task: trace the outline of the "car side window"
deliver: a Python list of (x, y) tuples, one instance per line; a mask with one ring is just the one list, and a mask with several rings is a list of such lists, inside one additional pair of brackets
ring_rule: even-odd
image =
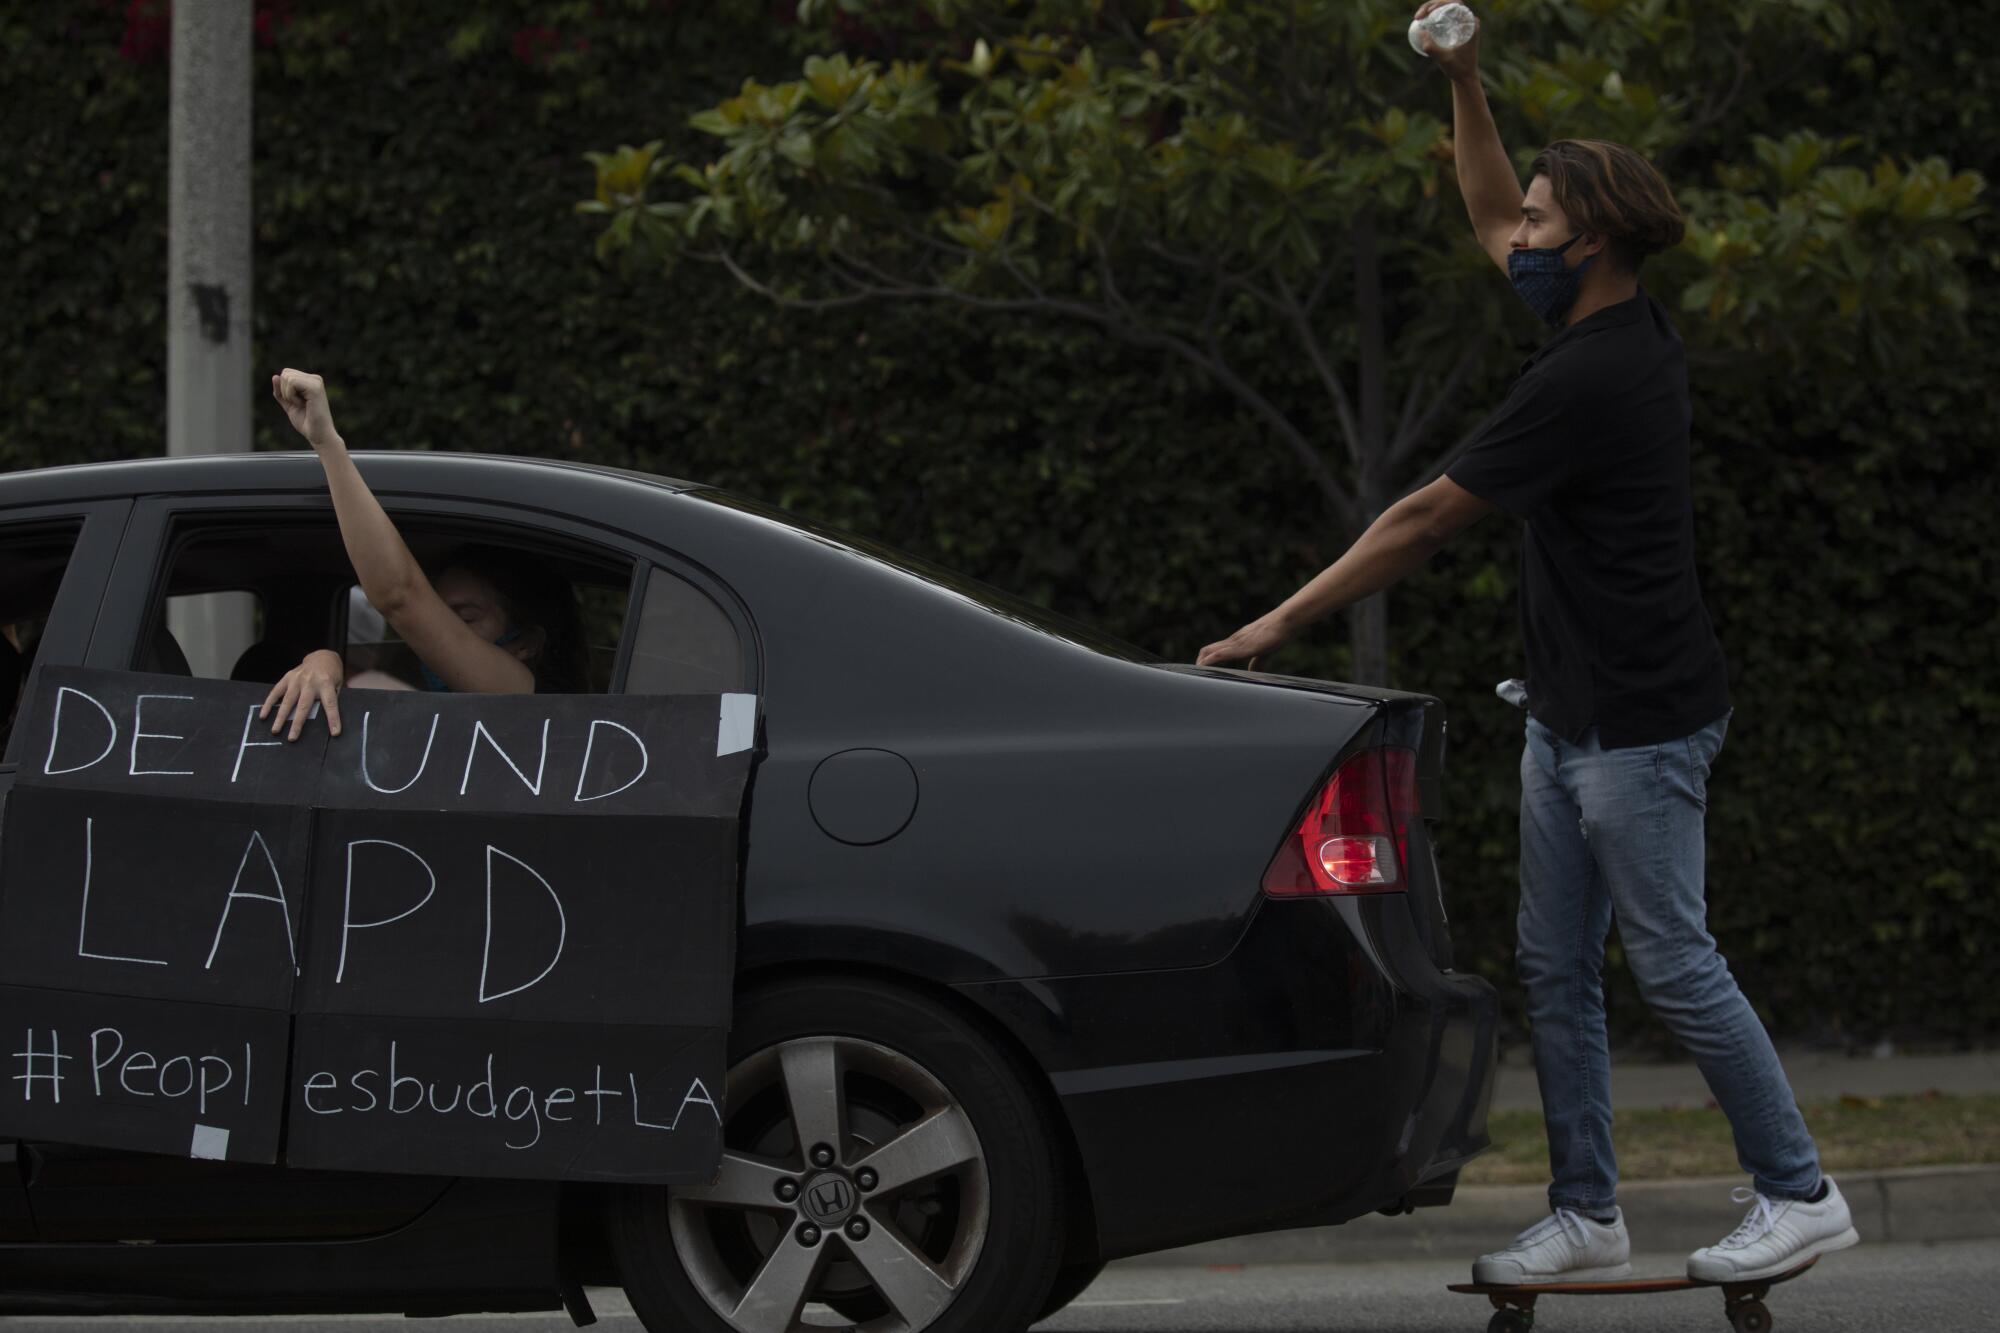
[(172, 595), (166, 599), (166, 620), (176, 644), (184, 651), (189, 676), (228, 680), (248, 652), (260, 642), (267, 615), (263, 600), (257, 592), (246, 590), (219, 590)]
[(4, 711), (4, 723), (0, 723), (0, 753), (5, 750), (37, 651), (78, 537), (80, 524), (72, 522), (0, 528), (0, 711)]
[[(130, 664), (135, 670), (272, 684), (316, 648), (341, 652), (351, 686), (423, 689), (423, 666), (361, 592), (330, 512), (273, 514), (238, 512), (178, 515), (169, 531), (164, 566), (155, 578), (149, 611)], [(434, 575), (453, 564), (472, 569), (505, 556), (491, 573), (498, 583), (531, 568), (535, 611), (545, 620), (552, 658), (544, 686), (566, 692), (604, 692), (610, 690), (638, 566), (631, 556), (561, 535), (474, 518), (396, 514), (398, 526), (420, 563)]]
[[(611, 688), (631, 594), (629, 570), (609, 566), (602, 570), (585, 571), (571, 581), (575, 598), (585, 692), (606, 694)], [(343, 661), (351, 683), (393, 688), (398, 684), (421, 685), (421, 668), (411, 652), (358, 585), (348, 585), (341, 599), (344, 614)]]
[(626, 693), (647, 694), (716, 693), (741, 690), (744, 686), (743, 647), (734, 622), (714, 600), (690, 582), (656, 566), (648, 571), (625, 687)]

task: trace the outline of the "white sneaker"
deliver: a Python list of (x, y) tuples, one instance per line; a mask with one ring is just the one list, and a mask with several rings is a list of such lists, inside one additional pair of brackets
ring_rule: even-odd
[(1612, 1223), (1600, 1223), (1567, 1208), (1558, 1208), (1547, 1218), (1520, 1234), (1508, 1248), (1481, 1256), (1472, 1266), (1475, 1283), (1506, 1285), (1560, 1281), (1613, 1280), (1631, 1275), (1630, 1246), (1622, 1211), (1615, 1209)]
[(1818, 1256), (1855, 1245), (1859, 1239), (1846, 1202), (1830, 1177), (1824, 1199), (1816, 1203), (1794, 1200), (1774, 1200), (1743, 1187), (1731, 1192), (1735, 1202), (1752, 1204), (1741, 1224), (1718, 1244), (1694, 1251), (1687, 1262), (1688, 1277), (1703, 1282), (1738, 1282), (1779, 1276)]

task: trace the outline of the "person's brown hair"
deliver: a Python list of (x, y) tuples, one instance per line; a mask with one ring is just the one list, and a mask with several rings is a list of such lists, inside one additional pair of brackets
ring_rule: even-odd
[(539, 627), (544, 634), (541, 650), (525, 662), (535, 677), (537, 693), (576, 693), (589, 691), (587, 652), (574, 588), (546, 557), (533, 552), (491, 545), (471, 544), (459, 548), (439, 566), (440, 571), (455, 568), (476, 575), (494, 587), (510, 631)]
[(1686, 232), (1683, 216), (1665, 179), (1644, 157), (1624, 145), (1598, 140), (1557, 140), (1543, 149), (1530, 166), (1529, 176), (1546, 175), (1556, 201), (1576, 232), (1605, 236), (1614, 262), (1627, 272), (1636, 272), (1646, 256), (1678, 246)]

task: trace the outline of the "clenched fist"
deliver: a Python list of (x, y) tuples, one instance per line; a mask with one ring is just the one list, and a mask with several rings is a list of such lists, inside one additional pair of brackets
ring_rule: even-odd
[(292, 425), (317, 450), (340, 441), (332, 420), (323, 379), (318, 375), (290, 368), (286, 368), (271, 378), (273, 395), (285, 410)]

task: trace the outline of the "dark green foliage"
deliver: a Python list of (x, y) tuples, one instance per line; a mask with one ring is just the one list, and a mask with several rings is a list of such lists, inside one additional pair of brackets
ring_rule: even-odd
[[(257, 369), (300, 365), (328, 376), (341, 429), (353, 446), (513, 451), (635, 466), (724, 484), (928, 554), (1179, 659), (1261, 611), (1340, 550), (1311, 487), (1228, 398), (1172, 364), (1081, 330), (918, 307), (784, 314), (695, 265), (670, 282), (620, 280), (591, 258), (598, 223), (570, 212), (593, 178), (583, 150), (663, 134), (682, 155), (704, 151), (684, 120), (750, 75), (795, 74), (801, 35), (744, 3), (408, 4), (377, 0), (267, 5), (257, 60)], [(1754, 364), (1700, 369), (1697, 480), (1706, 591), (1733, 664), (1738, 713), (1712, 787), (1711, 924), (1772, 1027), (1800, 1038), (1991, 1037), (2000, 1027), (1990, 950), (2000, 949), (1999, 571), (1991, 537), (2000, 503), (1999, 431), (1988, 395), (2000, 333), (2000, 273), (1977, 269), (1969, 336), (1940, 321), (1914, 372), (1768, 380)], [(0, 467), (139, 455), (163, 448), (167, 77), (164, 59), (131, 48), (127, 4), (13, 6), (0, 23), (7, 173)], [(1510, 994), (1519, 716), (1490, 687), (1519, 669), (1512, 523), (1498, 517), (1473, 530), (1394, 596), (1394, 679), (1451, 705), (1450, 811), (1442, 846), (1460, 954)], [(1869, 150), (1979, 164), (1994, 121), (1994, 59), (1968, 60), (1921, 12), (1865, 61), (1756, 85), (1751, 108), (1796, 95), (1789, 120), (1866, 137)], [(1341, 626), (1332, 623), (1275, 665), (1335, 677), (1345, 666)], [(1657, 1035), (1616, 965), (1614, 1019), (1628, 1036)], [(261, 447), (294, 447), (261, 382), (250, 384)], [(1991, 217), (1977, 224), (1988, 256), (2000, 249)], [(1274, 339), (1271, 384), (1289, 379)]]

